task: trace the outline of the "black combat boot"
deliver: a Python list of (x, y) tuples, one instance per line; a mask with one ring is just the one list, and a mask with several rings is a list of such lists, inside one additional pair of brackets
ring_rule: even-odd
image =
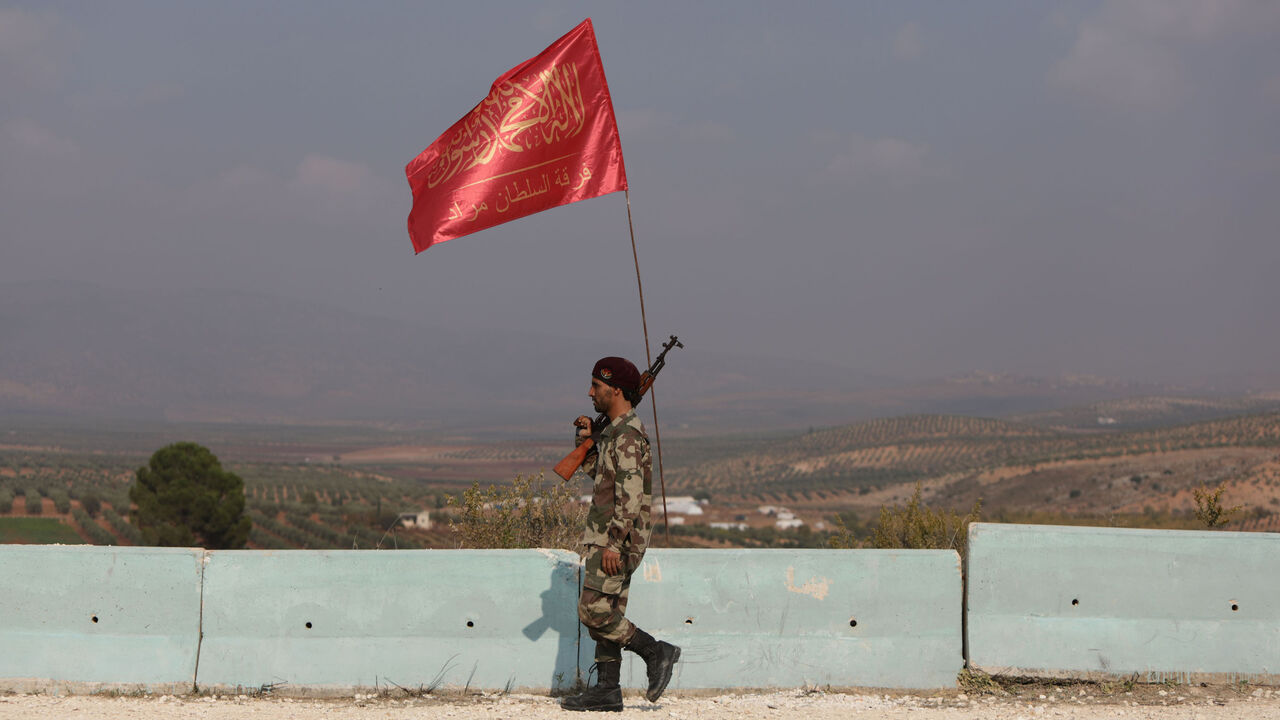
[(596, 685), (577, 695), (567, 697), (560, 703), (563, 709), (571, 711), (596, 711), (619, 712), (623, 709), (622, 695), (619, 682), (621, 661), (595, 663), (597, 678)]
[(636, 628), (634, 635), (626, 647), (640, 656), (646, 662), (648, 681), (646, 697), (650, 702), (657, 702), (665, 690), (671, 679), (674, 667), (681, 655), (680, 648), (664, 641), (658, 641), (641, 629)]

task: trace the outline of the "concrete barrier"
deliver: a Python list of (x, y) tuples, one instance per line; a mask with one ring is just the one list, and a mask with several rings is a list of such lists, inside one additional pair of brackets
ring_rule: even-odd
[[(648, 552), (641, 569), (633, 576), (627, 615), (651, 634), (683, 646), (683, 656), (672, 683), (672, 688), (797, 687), (807, 684), (904, 688), (952, 688), (963, 665), (961, 625), (961, 577), (958, 555), (952, 550), (719, 550), (655, 549)], [(645, 666), (631, 653), (624, 653), (623, 685), (640, 688), (645, 685)], [(593, 661), (594, 644), (584, 631), (580, 663), (584, 669)]]
[(360, 688), (391, 687), (418, 688), (438, 682), (448, 686), (499, 689), (506, 687), (548, 688), (573, 684), (577, 669), (578, 624), (575, 607), (579, 578), (576, 554), (543, 550), (427, 550), (415, 551), (210, 551), (205, 574), (203, 629), (198, 681), (201, 688), (253, 688), (276, 685), (312, 688), (320, 692), (345, 693)]
[[(282, 685), (300, 691), (341, 692), (385, 686), (564, 687), (592, 663), (594, 645), (578, 626), (575, 609), (580, 573), (576, 555), (559, 551), (234, 551), (66, 546), (0, 546), (0, 690), (144, 689), (159, 692)], [(967, 637), (971, 666), (989, 673), (1076, 677), (1139, 675), (1142, 680), (1280, 680), (1280, 534), (973, 524), (970, 531)], [(953, 551), (715, 550), (655, 549), (634, 577), (628, 615), (646, 630), (685, 648), (672, 688), (797, 687), (805, 684), (913, 688), (951, 687), (961, 665), (961, 577)], [(643, 667), (628, 653), (623, 680), (630, 688), (644, 685)]]
[(990, 673), (1072, 677), (1097, 677), (1138, 674), (1140, 679), (1192, 681), (1246, 678), (1266, 682), (1280, 681), (1280, 534), (984, 524), (970, 525), (969, 540), (967, 618), (968, 648), (971, 666)]
[(0, 545), (0, 690), (90, 692), (103, 689), (191, 692), (195, 679), (200, 622), (201, 550), (189, 549)]

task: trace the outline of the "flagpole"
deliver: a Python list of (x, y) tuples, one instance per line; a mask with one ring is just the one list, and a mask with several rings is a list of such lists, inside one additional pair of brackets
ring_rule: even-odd
[[(626, 198), (628, 221), (639, 295), (646, 354), (646, 366), (652, 366), (652, 360), (648, 332), (644, 298), (637, 253), (631, 206), (628, 187), (624, 192)], [(666, 538), (667, 546), (670, 547), (669, 519), (666, 502), (661, 443), (656, 404), (656, 384), (648, 390), (653, 413), (655, 440), (659, 465), (659, 475), (664, 521), (664, 531)]]

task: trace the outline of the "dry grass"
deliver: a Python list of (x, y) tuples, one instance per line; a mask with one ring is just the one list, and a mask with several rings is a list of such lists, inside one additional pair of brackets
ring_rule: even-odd
[(458, 507), (459, 511), (450, 526), (458, 538), (460, 548), (552, 548), (578, 550), (588, 508), (579, 502), (566, 482), (547, 483), (541, 474), (537, 476), (517, 476), (510, 486), (499, 488), (492, 485), (482, 490), (477, 482), (464, 492), (461, 501), (450, 498), (450, 505)]

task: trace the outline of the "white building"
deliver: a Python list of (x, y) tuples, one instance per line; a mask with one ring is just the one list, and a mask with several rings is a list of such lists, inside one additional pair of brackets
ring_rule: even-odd
[(415, 528), (425, 530), (431, 527), (429, 512), (425, 510), (417, 513), (400, 513), (398, 520), (399, 524), (406, 528)]
[[(668, 514), (677, 515), (700, 515), (704, 514), (701, 504), (691, 496), (671, 496), (666, 499), (666, 509)], [(654, 504), (661, 508), (660, 499)]]

